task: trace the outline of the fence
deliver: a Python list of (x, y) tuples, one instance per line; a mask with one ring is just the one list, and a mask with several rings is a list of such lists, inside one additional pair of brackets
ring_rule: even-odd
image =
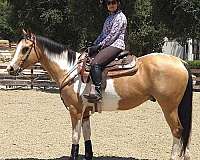
[(193, 77), (193, 81), (196, 83), (193, 85), (193, 91), (199, 92), (200, 90), (200, 69), (191, 69), (192, 74), (196, 76)]
[(6, 70), (7, 65), (5, 64), (1, 64), (0, 67), (1, 72), (0, 73), (0, 86), (4, 86), (8, 89), (9, 88), (13, 89), (25, 87), (27, 88), (31, 88), (32, 89), (37, 87), (38, 88), (45, 89), (50, 88), (54, 88), (54, 89), (58, 88), (55, 82), (49, 76), (46, 71), (42, 68), (40, 64), (36, 64), (36, 65), (29, 69), (25, 69), (20, 75), (16, 76), (8, 75), (8, 74)]
[(0, 40), (0, 61), (3, 62), (7, 62), (11, 60), (12, 59), (12, 55), (13, 55), (16, 48), (16, 44), (14, 43), (9, 43), (9, 41), (5, 40)]
[[(45, 89), (48, 88), (57, 88), (57, 86), (55, 82), (49, 77), (46, 71), (42, 68), (40, 64), (37, 64), (30, 69), (27, 69), (23, 71), (21, 75), (16, 76), (12, 76), (7, 74), (6, 69), (7, 65), (3, 63), (2, 65), (0, 62), (0, 86), (6, 86), (6, 88), (11, 88), (28, 87), (32, 89), (32, 88), (36, 87)], [(16, 44), (12, 43), (10, 43), (6, 40), (0, 40), (0, 61), (7, 62), (11, 59), (16, 47)], [(200, 69), (191, 69), (192, 74), (196, 76), (193, 77), (193, 81), (195, 82), (195, 86), (194, 84), (193, 89), (195, 91), (200, 91)]]
[(11, 43), (7, 40), (0, 40), (0, 61), (4, 63), (0, 63), (0, 87), (12, 88), (13, 89), (24, 87), (30, 88), (32, 89), (35, 87), (46, 89), (47, 88), (57, 88), (57, 86), (55, 82), (50, 78), (46, 71), (42, 68), (40, 64), (36, 64), (36, 65), (29, 69), (25, 69), (20, 75), (16, 76), (8, 75), (7, 70), (6, 72), (7, 63), (4, 62), (8, 62), (12, 59), (15, 49), (16, 49), (16, 45), (15, 43)]
[[(32, 68), (24, 70), (21, 75), (16, 76), (8, 75), (8, 73), (6, 71), (7, 64), (0, 64), (0, 86), (6, 86), (6, 88), (16, 88), (27, 87), (32, 89), (36, 87), (39, 88), (43, 89), (52, 88), (57, 89), (58, 87), (56, 83), (50, 78), (46, 71), (42, 68), (40, 64), (37, 64), (32, 67)], [(192, 74), (196, 76), (193, 77), (193, 81), (196, 83), (193, 86), (193, 91), (198, 92), (200, 91), (200, 69), (191, 69)]]

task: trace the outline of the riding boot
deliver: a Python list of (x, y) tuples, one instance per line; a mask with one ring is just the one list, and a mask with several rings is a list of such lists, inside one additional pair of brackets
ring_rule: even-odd
[(95, 86), (95, 93), (92, 93), (92, 92), (88, 94), (90, 95), (86, 96), (84, 97), (86, 98), (91, 102), (95, 102), (93, 103), (97, 102), (102, 99), (101, 87), (102, 75), (102, 69), (100, 65), (94, 64), (96, 65), (92, 65), (91, 68), (90, 72), (92, 81)]

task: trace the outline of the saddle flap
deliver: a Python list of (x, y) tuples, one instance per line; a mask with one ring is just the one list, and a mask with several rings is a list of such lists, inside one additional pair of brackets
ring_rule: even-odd
[(133, 55), (130, 55), (126, 56), (121, 59), (116, 58), (116, 59), (106, 66), (105, 70), (111, 71), (114, 70), (120, 70), (133, 68), (136, 62), (136, 57)]

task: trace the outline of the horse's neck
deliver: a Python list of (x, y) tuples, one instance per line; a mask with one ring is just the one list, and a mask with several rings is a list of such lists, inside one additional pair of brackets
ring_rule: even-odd
[[(41, 64), (52, 78), (56, 81), (56, 83), (60, 86), (63, 81), (68, 73), (73, 69), (74, 65), (76, 65), (78, 60), (79, 53), (76, 52), (76, 58), (73, 64), (69, 64), (67, 54), (63, 53), (62, 55), (53, 55), (43, 54), (40, 62)], [(75, 74), (77, 74), (75, 69), (75, 71), (70, 75), (70, 77), (74, 75)]]

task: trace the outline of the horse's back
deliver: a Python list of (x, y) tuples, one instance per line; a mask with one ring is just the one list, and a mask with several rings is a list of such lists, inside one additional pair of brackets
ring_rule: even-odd
[(143, 62), (144, 63), (148, 63), (152, 64), (151, 63), (159, 65), (160, 64), (162, 65), (167, 64), (173, 67), (173, 66), (178, 65), (184, 66), (183, 64), (183, 60), (182, 60), (179, 58), (174, 56), (161, 53), (152, 53), (147, 55), (146, 55), (138, 58), (138, 60)]
[(138, 61), (144, 66), (149, 69), (149, 71), (153, 72), (166, 73), (170, 74), (171, 72), (174, 75), (175, 72), (184, 73), (184, 74), (187, 73), (187, 70), (184, 65), (185, 62), (179, 58), (174, 56), (164, 54), (160, 53), (151, 53), (153, 54), (146, 55), (142, 57), (138, 58)]

